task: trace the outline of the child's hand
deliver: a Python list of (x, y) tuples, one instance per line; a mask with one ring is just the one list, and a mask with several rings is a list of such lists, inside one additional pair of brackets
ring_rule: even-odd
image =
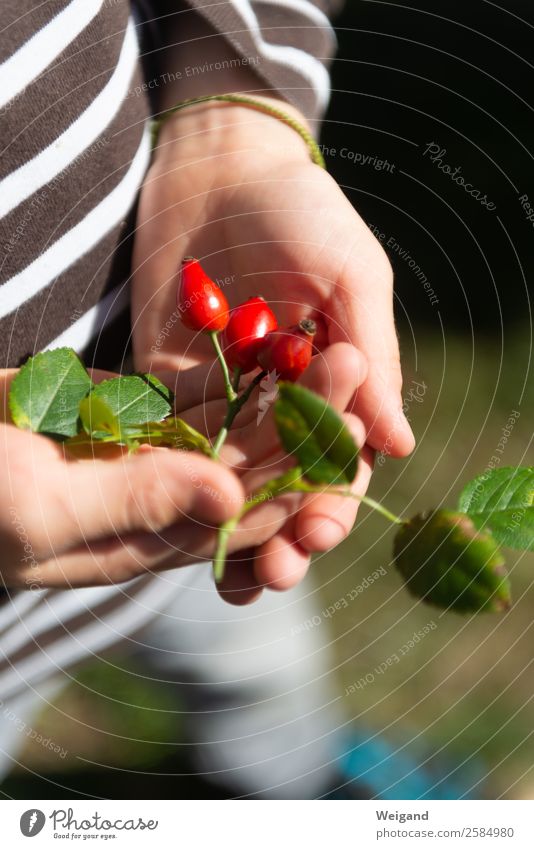
[[(157, 571), (210, 559), (214, 550), (217, 526), (240, 510), (245, 491), (252, 491), (283, 468), (284, 462), (270, 415), (257, 425), (255, 405), (244, 410), (222, 452), (223, 467), (199, 454), (143, 446), (137, 456), (115, 446), (95, 446), (98, 457), (76, 461), (66, 453), (63, 446), (44, 437), (19, 430), (8, 423), (0, 425), (0, 440), (5, 481), (0, 487), (0, 545), (3, 551), (1, 577), (6, 586), (21, 588), (68, 587), (122, 582), (152, 570)], [(241, 552), (229, 567), (221, 592), (233, 604), (253, 601), (264, 586), (285, 590), (301, 579), (309, 563), (309, 551), (326, 549), (347, 534), (354, 520), (353, 504), (330, 495), (304, 497), (293, 495), (255, 509), (232, 537), (229, 552)], [(347, 344), (336, 344), (313, 363), (305, 377), (342, 409), (365, 375), (366, 367), (361, 356)], [(196, 427), (214, 434), (219, 427), (226, 403), (221, 380), (209, 382), (211, 400), (194, 407), (190, 401), (198, 392), (194, 367), (180, 387), (179, 414)], [(354, 491), (365, 491), (371, 467), (364, 457)], [(13, 372), (0, 375), (0, 400), (5, 400)], [(363, 428), (353, 415), (348, 419), (358, 441), (363, 442)], [(111, 374), (92, 372), (96, 382)], [(242, 479), (242, 484), (225, 466), (232, 467)], [(335, 386), (331, 385), (332, 372), (336, 374)]]
[[(300, 581), (307, 571), (311, 553), (325, 551), (340, 543), (352, 529), (357, 510), (357, 501), (326, 493), (306, 496), (291, 494), (257, 507), (245, 517), (230, 540), (230, 551), (240, 550), (240, 554), (229, 561), (220, 590), (225, 598), (235, 604), (253, 600), (263, 587), (279, 590), (288, 589)], [(255, 391), (236, 419), (221, 452), (221, 461), (232, 468), (240, 477), (248, 494), (292, 465), (282, 451), (270, 408), (275, 399), (274, 393), (262, 389)], [(216, 367), (209, 376), (203, 364), (180, 373), (160, 372), (158, 376), (174, 387), (177, 397), (177, 413), (194, 427), (215, 439), (226, 410), (226, 401), (223, 382)], [(362, 355), (347, 343), (337, 343), (328, 347), (322, 355), (314, 358), (300, 381), (329, 399), (330, 404), (342, 411), (366, 377), (367, 367)], [(365, 446), (361, 451), (358, 475), (351, 488), (355, 493), (365, 494), (371, 474), (372, 452)], [(362, 446), (365, 440), (365, 430), (362, 422), (355, 415), (346, 413), (345, 418), (357, 443)], [(199, 395), (199, 403), (191, 409), (183, 409), (184, 398), (191, 398)], [(265, 414), (258, 417), (260, 393), (263, 397)], [(205, 389), (205, 397), (201, 398), (200, 387)]]
[[(401, 407), (401, 376), (392, 307), (392, 273), (385, 253), (329, 175), (311, 162), (306, 147), (295, 131), (274, 118), (240, 106), (213, 104), (191, 107), (164, 123), (158, 148), (141, 195), (134, 259), (135, 277), (133, 295), (134, 347), (137, 368), (176, 371), (214, 359), (209, 340), (185, 329), (175, 315), (176, 269), (184, 254), (198, 256), (212, 277), (220, 280), (232, 306), (261, 293), (276, 312), (281, 325), (292, 324), (309, 310), (319, 322), (318, 342), (322, 346), (346, 340), (364, 353), (370, 371), (358, 395), (356, 411), (365, 423), (368, 443), (378, 450), (388, 441), (388, 453), (402, 457), (414, 447), (409, 425), (399, 414)], [(204, 388), (199, 384), (199, 402)]]
[[(184, 328), (176, 312), (177, 267), (185, 254), (199, 257), (210, 276), (219, 281), (231, 305), (237, 305), (252, 295), (262, 294), (274, 310), (281, 326), (292, 324), (310, 312), (320, 326), (316, 340), (322, 350), (302, 380), (341, 411), (356, 412), (363, 422), (352, 420), (359, 443), (381, 449), (388, 440), (388, 454), (407, 455), (414, 445), (409, 424), (399, 417), (401, 377), (392, 308), (392, 272), (383, 250), (329, 175), (311, 163), (305, 145), (294, 131), (273, 118), (242, 108), (217, 104), (189, 109), (164, 124), (153, 166), (148, 173), (141, 197), (134, 254), (133, 337), (136, 368), (156, 372), (172, 386), (176, 382), (178, 411), (184, 391), (187, 402), (199, 405), (193, 423), (205, 431), (205, 401), (220, 405), (211, 409), (215, 434), (224, 415), (222, 384), (209, 340)], [(228, 599), (238, 602), (251, 600), (263, 584), (282, 590), (297, 582), (308, 568), (310, 552), (325, 550), (341, 541), (353, 525), (357, 503), (326, 494), (302, 499), (292, 496), (253, 510), (242, 524), (258, 536), (241, 564), (229, 563), (223, 589), (233, 590)], [(246, 430), (236, 431), (222, 457), (243, 473), (244, 484), (251, 489), (274, 474), (279, 457), (277, 436), (268, 418), (259, 431), (254, 420)], [(355, 490), (363, 495), (371, 474), (372, 450), (365, 448)], [(243, 530), (231, 543), (244, 549), (248, 540)]]
[(9, 424), (0, 424), (0, 445), (2, 476), (0, 487), (0, 520), (1, 580), (9, 587), (32, 588), (81, 586), (121, 582), (153, 570), (186, 565), (213, 554), (216, 525), (237, 513), (244, 499), (242, 486), (234, 473), (199, 454), (168, 450), (140, 451), (139, 455), (130, 455), (116, 448), (106, 458), (70, 461), (62, 446), (42, 436), (22, 431)]

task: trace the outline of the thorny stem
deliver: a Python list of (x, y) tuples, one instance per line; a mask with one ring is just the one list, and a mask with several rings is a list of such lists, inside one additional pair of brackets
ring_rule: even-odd
[(253, 379), (247, 388), (240, 396), (236, 397), (228, 403), (228, 409), (222, 426), (217, 436), (212, 448), (212, 453), (214, 460), (219, 458), (220, 450), (237, 415), (247, 401), (258, 384), (263, 380), (268, 372), (262, 371)]
[(372, 498), (354, 493), (349, 490), (325, 486), (315, 486), (303, 480), (301, 469), (297, 467), (291, 469), (283, 475), (268, 482), (249, 497), (237, 515), (220, 526), (218, 538), (218, 543), (214, 559), (214, 574), (215, 580), (218, 584), (223, 578), (228, 544), (230, 536), (234, 532), (243, 516), (256, 506), (281, 494), (292, 492), (321, 493), (327, 492), (355, 499), (375, 510), (394, 524), (401, 525), (405, 523), (403, 519), (390, 511)]
[(236, 393), (233, 388), (227, 364), (219, 342), (217, 330), (209, 333), (209, 334), (219, 362), (223, 375), (228, 403), (231, 404), (236, 398)]

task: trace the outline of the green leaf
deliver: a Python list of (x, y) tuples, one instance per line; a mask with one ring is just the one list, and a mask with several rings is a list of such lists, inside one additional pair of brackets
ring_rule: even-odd
[(152, 375), (133, 375), (114, 378), (104, 381), (96, 386), (91, 395), (105, 402), (118, 421), (121, 431), (130, 426), (142, 425), (148, 422), (159, 422), (169, 414), (172, 408), (171, 393), (159, 380)]
[(143, 373), (145, 374), (138, 375), (144, 380), (149, 383), (154, 390), (164, 399), (165, 399), (170, 407), (172, 407), (174, 402), (174, 394), (169, 387), (168, 387), (154, 375), (150, 373)]
[(148, 443), (154, 445), (168, 446), (183, 450), (197, 450), (211, 457), (211, 445), (207, 438), (180, 418), (169, 417), (164, 422), (149, 422), (140, 427), (126, 428), (126, 435), (140, 443)]
[(79, 410), (80, 401), (90, 392), (92, 384), (90, 376), (75, 352), (68, 348), (60, 348), (38, 354), (26, 362), (12, 382), (9, 397), (9, 407), (14, 424), (18, 427), (58, 438), (72, 437), (78, 432)]
[(120, 441), (121, 437), (120, 427), (118, 420), (107, 403), (92, 392), (89, 396), (85, 398), (81, 401), (79, 409), (81, 422), (86, 433), (96, 439), (108, 436), (114, 437), (116, 441)]
[(522, 550), (534, 550), (534, 467), (502, 467), (488, 472), (476, 478), (465, 487), (459, 498), (459, 509), (469, 515), (477, 527), (482, 528), (487, 525), (496, 539), (503, 545)]
[(421, 514), (406, 522), (397, 533), (394, 542), (395, 563), (406, 583), (408, 589), (413, 595), (439, 607), (466, 613), (482, 611), (501, 612), (510, 606), (510, 589), (504, 566), (504, 561), (496, 541), (488, 531), (478, 531), (470, 518), (464, 514), (443, 510), (437, 510), (426, 514)]
[(357, 472), (358, 449), (351, 434), (340, 417), (323, 398), (299, 385), (282, 381), (279, 385), (279, 395), (274, 408), (275, 419), (280, 439), (285, 450), (296, 457), (303, 471), (303, 475), (311, 482), (325, 484), (346, 484), (353, 481)]

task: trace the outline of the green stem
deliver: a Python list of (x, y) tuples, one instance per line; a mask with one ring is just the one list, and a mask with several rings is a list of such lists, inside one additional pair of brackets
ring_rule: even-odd
[(218, 534), (218, 540), (213, 562), (214, 578), (216, 583), (220, 583), (224, 576), (226, 558), (228, 543), (230, 537), (238, 525), (241, 515), (240, 515), (224, 523), (219, 527)]
[[(394, 524), (400, 525), (405, 524), (405, 520), (390, 511), (378, 502), (367, 496), (360, 496), (359, 500), (379, 513)], [(352, 496), (351, 492), (346, 494)]]
[(216, 582), (220, 582), (224, 575), (225, 562), (229, 538), (234, 531), (245, 514), (254, 507), (265, 501), (290, 492), (319, 493), (331, 492), (338, 495), (355, 499), (375, 510), (394, 524), (401, 525), (405, 523), (403, 519), (390, 511), (372, 498), (354, 493), (349, 490), (325, 486), (321, 487), (310, 484), (302, 478), (302, 470), (298, 467), (294, 467), (279, 477), (268, 482), (254, 493), (250, 495), (237, 516), (222, 524), (219, 529), (218, 544), (214, 559), (214, 575)]
[[(212, 447), (212, 458), (216, 460), (219, 458), (220, 450), (226, 439), (228, 434), (228, 429), (224, 424), (220, 430)], [(229, 414), (227, 413), (227, 419)]]
[(234, 372), (232, 382), (232, 386), (235, 392), (238, 393), (240, 380), (241, 376), (242, 370), (239, 366), (234, 366)]
[(220, 583), (224, 575), (226, 556), (229, 539), (243, 517), (252, 509), (258, 505), (274, 498), (281, 494), (292, 491), (295, 484), (300, 478), (301, 472), (300, 468), (293, 468), (281, 476), (270, 481), (249, 496), (236, 516), (219, 526), (217, 546), (213, 561), (214, 577), (216, 582)]
[(220, 450), (226, 439), (229, 431), (237, 415), (249, 398), (256, 387), (263, 379), (268, 372), (262, 371), (251, 382), (245, 391), (239, 396), (229, 402), (227, 412), (221, 428), (212, 447), (212, 453), (214, 460), (219, 458)]
[(233, 405), (235, 409), (235, 412), (232, 421), (247, 401), (254, 390), (267, 375), (267, 371), (261, 371), (251, 382), (245, 391), (235, 400)]
[(223, 375), (228, 403), (231, 404), (236, 398), (236, 393), (233, 388), (227, 364), (219, 342), (217, 330), (209, 333), (209, 334), (219, 362)]
[(381, 504), (368, 496), (354, 493), (349, 490), (345, 490), (334, 487), (317, 487), (312, 485), (301, 479), (295, 485), (294, 490), (309, 493), (322, 493), (329, 492), (343, 497), (352, 498), (367, 505), (372, 509), (378, 512), (384, 517), (394, 524), (401, 525), (405, 523), (403, 519), (386, 508)]

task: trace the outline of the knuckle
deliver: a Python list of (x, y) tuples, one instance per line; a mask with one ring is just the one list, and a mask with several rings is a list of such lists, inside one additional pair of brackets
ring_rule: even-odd
[(171, 523), (176, 514), (177, 510), (170, 496), (154, 468), (152, 475), (145, 477), (140, 485), (134, 485), (132, 481), (126, 491), (123, 505), (124, 513), (123, 526), (128, 530), (152, 531), (161, 529)]
[(98, 580), (113, 584), (125, 582), (137, 577), (143, 570), (143, 564), (140, 558), (136, 559), (133, 555), (130, 556), (125, 552), (119, 561), (117, 560), (116, 553), (112, 551), (92, 551), (91, 553), (94, 565), (98, 571)]

